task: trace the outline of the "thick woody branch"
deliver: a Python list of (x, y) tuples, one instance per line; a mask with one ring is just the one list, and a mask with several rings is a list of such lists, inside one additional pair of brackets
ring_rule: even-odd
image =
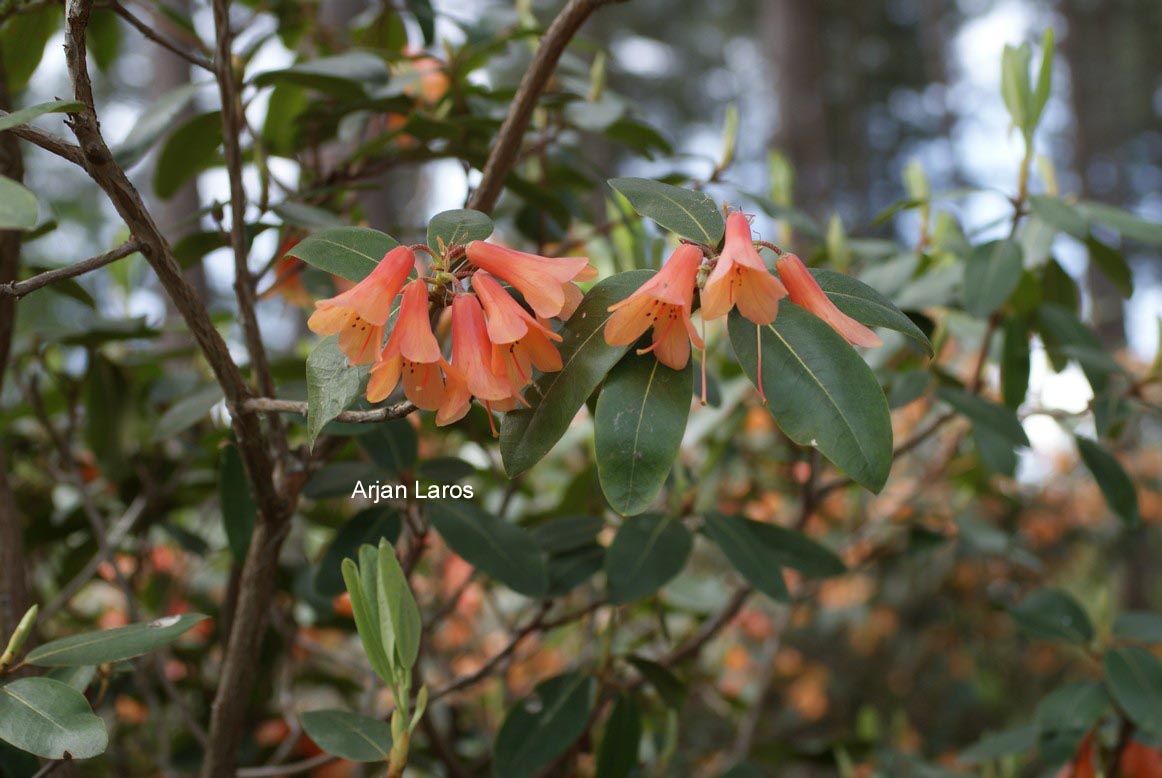
[(135, 239), (131, 239), (111, 250), (102, 254), (68, 266), (43, 272), (22, 281), (12, 281), (0, 284), (0, 298), (8, 297), (19, 299), (35, 291), (59, 281), (76, 277), (92, 272), (131, 255), (140, 249), (140, 243)]
[(469, 207), (486, 213), (492, 210), (503, 188), (505, 178), (518, 157), (522, 140), (540, 96), (549, 81), (564, 50), (586, 20), (599, 8), (617, 0), (569, 0), (545, 33), (520, 84), (485, 165), (481, 181), (469, 201)]

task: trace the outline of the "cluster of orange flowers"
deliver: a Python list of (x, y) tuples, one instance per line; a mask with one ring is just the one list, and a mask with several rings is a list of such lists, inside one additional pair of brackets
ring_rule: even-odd
[[(334, 297), (319, 301), (307, 325), (319, 335), (338, 335), (339, 346), (353, 364), (372, 364), (366, 399), (375, 403), (388, 397), (402, 381), (405, 396), (419, 408), (437, 411), (436, 424), (447, 425), (464, 417), (474, 396), (491, 411), (506, 411), (526, 402), (521, 393), (532, 381), (532, 366), (543, 372), (559, 371), (563, 365), (555, 343), (562, 341), (551, 320), (569, 318), (584, 296), (575, 282), (592, 280), (596, 273), (585, 257), (546, 258), (475, 240), (463, 249), (469, 268), (456, 274), (441, 270), (429, 278), (421, 272), (408, 282), (418, 263), (412, 247), (393, 248), (364, 280)], [(758, 253), (746, 215), (736, 211), (728, 216), (723, 250), (706, 265), (704, 247), (684, 242), (655, 275), (627, 298), (611, 306), (604, 333), (608, 345), (631, 345), (652, 328), (652, 345), (638, 353), (655, 353), (660, 362), (676, 370), (686, 367), (692, 346), (705, 347), (690, 318), (702, 270), (709, 270), (699, 294), (703, 321), (725, 317), (736, 305), (742, 315), (759, 326), (775, 321), (779, 300), (785, 297), (815, 313), (853, 344), (869, 347), (882, 343), (872, 331), (836, 308), (798, 257), (784, 252), (776, 261), (778, 277), (770, 272)], [(451, 358), (447, 360), (433, 330), (429, 284), (451, 284)], [(397, 297), (401, 297), (397, 316), (385, 344), (384, 337)], [(504, 281), (522, 295), (527, 308), (516, 300), (499, 281)]]
[[(412, 281), (407, 280), (418, 265), (413, 248), (401, 246), (391, 250), (367, 277), (345, 292), (318, 302), (307, 326), (318, 335), (338, 335), (338, 346), (354, 365), (373, 364), (367, 388), (367, 400), (375, 403), (388, 397), (402, 381), (405, 396), (419, 408), (437, 411), (437, 425), (451, 424), (466, 415), (473, 396), (491, 410), (509, 411), (519, 403), (527, 405), (521, 393), (532, 380), (532, 366), (542, 371), (561, 370), (562, 362), (554, 343), (562, 339), (551, 327), (551, 318), (568, 319), (583, 296), (575, 282), (594, 279), (595, 273), (585, 257), (548, 258), (524, 253), (476, 240), (465, 247), (465, 256), (472, 267), (467, 273), (440, 272), (430, 278), (419, 271)], [(429, 283), (451, 284), (451, 359), (446, 359), (433, 330), (429, 304)], [(521, 306), (497, 279), (501, 279), (522, 294), (532, 313)], [(385, 344), (383, 339), (398, 297), (398, 314)]]

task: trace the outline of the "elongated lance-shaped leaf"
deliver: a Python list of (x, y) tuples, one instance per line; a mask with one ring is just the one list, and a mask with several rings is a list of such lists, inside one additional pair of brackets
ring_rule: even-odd
[(393, 680), (379, 631), (377, 619), (371, 615), (371, 608), (364, 590), (359, 569), (353, 560), (345, 559), (340, 567), (351, 601), (353, 614), (361, 641), (373, 670), (387, 684)]
[(404, 573), (395, 555), (393, 546), (381, 538), (378, 550), (378, 593), (381, 625), (381, 633), (390, 627), (394, 637), (396, 655), (403, 670), (410, 670), (415, 663), (419, 650), (421, 631), (421, 619), (418, 606), (409, 587)]

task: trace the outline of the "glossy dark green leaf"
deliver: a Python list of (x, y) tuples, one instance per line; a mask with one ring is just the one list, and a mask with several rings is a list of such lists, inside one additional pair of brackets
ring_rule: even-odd
[(76, 634), (40, 645), (28, 653), (26, 662), (41, 666), (78, 666), (97, 665), (121, 661), (139, 656), (171, 643), (194, 626), (209, 617), (196, 613), (185, 613), (106, 630)]
[(143, 159), (153, 145), (160, 137), (173, 128), (195, 97), (198, 89), (197, 84), (185, 84), (168, 92), (146, 107), (126, 137), (112, 148), (114, 158), (120, 166), (127, 169)]
[(1103, 662), (1107, 686), (1112, 696), (1129, 717), (1142, 731), (1155, 737), (1162, 737), (1162, 663), (1146, 649), (1136, 646), (1127, 646), (1112, 649), (1106, 653)]
[(409, 470), (415, 465), (418, 457), (418, 437), (414, 427), (405, 419), (397, 419), (377, 424), (372, 432), (358, 437), (359, 446), (369, 454), (375, 463), (389, 473), (399, 474)]
[(1008, 408), (1016, 410), (1025, 399), (1028, 389), (1031, 366), (1030, 329), (1028, 322), (1021, 317), (1009, 317), (1004, 322), (1002, 334), (1001, 379), (1003, 401)]
[(321, 340), (307, 358), (306, 367), (308, 398), (307, 430), (308, 444), (312, 445), (325, 425), (347, 408), (361, 393), (371, 366), (349, 366), (346, 355), (339, 349), (337, 336), (330, 336)]
[(605, 548), (593, 541), (576, 548), (552, 554), (548, 557), (547, 568), (549, 581), (548, 596), (553, 597), (563, 596), (576, 587), (589, 580), (604, 568)]
[(1055, 690), (1041, 700), (1034, 715), (1041, 757), (1049, 764), (1059, 764), (1072, 758), (1082, 740), (1090, 731), (1109, 706), (1109, 698), (1101, 684), (1093, 681), (1067, 684)]
[(391, 726), (385, 721), (341, 710), (318, 710), (301, 713), (300, 720), (304, 730), (314, 743), (325, 752), (354, 762), (373, 762), (384, 761), (389, 758), (392, 745)]
[(485, 240), (490, 237), (494, 229), (493, 221), (486, 214), (470, 209), (456, 209), (442, 212), (434, 216), (428, 224), (427, 245), (442, 256), (452, 247), (465, 244), (475, 240)]
[(1135, 526), (1141, 521), (1137, 492), (1133, 482), (1118, 460), (1098, 443), (1083, 437), (1076, 437), (1077, 442), (1082, 461), (1091, 472), (1111, 510), (1128, 525)]
[(1096, 394), (1101, 393), (1106, 387), (1111, 369), (1108, 352), (1094, 331), (1081, 322), (1073, 312), (1059, 305), (1044, 302), (1039, 308), (1036, 317), (1037, 329), (1042, 338), (1049, 358), (1055, 369), (1060, 370), (1072, 359), (1078, 362)]
[(677, 456), (686, 426), (692, 400), (693, 371), (690, 362), (681, 370), (674, 370), (660, 363), (653, 354), (638, 355), (630, 352), (609, 372), (598, 400), (594, 422), (596, 459), (601, 487), (612, 508), (624, 515), (635, 515), (646, 510), (662, 488)]
[(66, 101), (57, 100), (38, 104), (14, 111), (4, 116), (0, 116), (0, 132), (22, 125), (27, 124), (37, 117), (50, 113), (73, 113), (84, 109), (84, 104), (78, 101)]
[(1100, 222), (1117, 231), (1122, 237), (1155, 246), (1162, 246), (1162, 223), (1151, 221), (1119, 208), (1109, 205), (1092, 201), (1084, 201), (1078, 205), (1090, 219)]
[(1123, 255), (1118, 251), (1095, 238), (1091, 237), (1086, 240), (1091, 266), (1096, 267), (1102, 275), (1110, 281), (1123, 297), (1128, 298), (1132, 296), (1134, 287), (1132, 271)]
[(0, 230), (31, 230), (37, 225), (39, 210), (36, 195), (20, 183), (4, 176), (0, 176)]
[(585, 730), (593, 703), (594, 684), (592, 679), (579, 673), (568, 673), (556, 676), (540, 683), (531, 694), (519, 701), (508, 712), (494, 743), (492, 774), (498, 778), (529, 778), (566, 750)]
[(755, 588), (775, 600), (786, 600), (788, 595), (778, 550), (752, 529), (751, 525), (759, 523), (735, 516), (709, 515), (703, 523), (702, 530), (719, 548), (738, 572)]
[(561, 330), (562, 340), (559, 349), (563, 364), (562, 370), (539, 376), (525, 396), (537, 399), (534, 408), (514, 410), (506, 414), (500, 430), (500, 447), (505, 470), (510, 477), (525, 471), (541, 460), (564, 434), (578, 411), (609, 371), (625, 354), (630, 346), (608, 346), (604, 339), (603, 328), (610, 315), (606, 308), (625, 298), (649, 278), (652, 273), (643, 270), (618, 274), (596, 284)]
[(222, 389), (216, 384), (211, 384), (193, 391), (168, 408), (157, 421), (151, 435), (152, 442), (161, 442), (169, 439), (188, 429), (206, 417), (214, 406), (223, 399)]
[(286, 200), (271, 208), (285, 223), (297, 226), (309, 230), (320, 230), (338, 228), (345, 226), (342, 218), (328, 210), (292, 200)]
[(870, 327), (880, 327), (902, 333), (919, 344), (927, 355), (932, 356), (932, 345), (923, 331), (890, 300), (871, 287), (848, 275), (830, 270), (812, 268), (810, 271), (825, 293), (843, 313)]
[(603, 735), (597, 754), (596, 778), (630, 778), (638, 765), (638, 755), (642, 734), (641, 715), (633, 695), (623, 693), (618, 696), (604, 728)]
[(1089, 227), (1088, 220), (1076, 208), (1056, 197), (1045, 195), (1032, 195), (1029, 199), (1030, 208), (1033, 214), (1046, 223), (1080, 240), (1085, 240), (1089, 233)]
[(605, 568), (608, 582), (610, 603), (625, 603), (651, 596), (682, 570), (693, 546), (693, 537), (679, 520), (656, 514), (643, 514), (625, 520), (607, 551), (605, 559)]
[(339, 528), (315, 571), (313, 580), (315, 592), (324, 597), (332, 598), (344, 592), (344, 583), (341, 570), (342, 561), (347, 558), (356, 558), (358, 548), (366, 543), (377, 547), (381, 538), (385, 538), (393, 545), (398, 538), (402, 528), (402, 520), (397, 510), (391, 506), (379, 505), (362, 510)]
[(1021, 446), (1029, 446), (1029, 440), (1017, 416), (1011, 409), (961, 389), (947, 386), (937, 388), (937, 396), (967, 418), (975, 425), (984, 426), (1014, 445)]
[(313, 266), (351, 281), (360, 281), (368, 275), (389, 251), (399, 245), (391, 236), (375, 230), (359, 227), (339, 227), (312, 234), (287, 251), (287, 256), (298, 257)]
[(90, 448), (98, 457), (103, 472), (116, 480), (127, 471), (127, 459), (132, 443), (134, 410), (131, 389), (127, 376), (127, 372), (95, 350), (91, 357), (88, 373), (85, 380), (85, 405), (87, 416), (85, 428), (86, 440)]
[(965, 309), (975, 316), (984, 318), (996, 311), (1016, 288), (1020, 280), (1023, 267), (1023, 256), (1020, 244), (1013, 240), (999, 240), (975, 247), (966, 261), (963, 290)]
[(26, 751), (48, 759), (63, 759), (68, 755), (75, 759), (91, 758), (104, 752), (107, 746), (108, 738), (104, 723), (91, 709), (87, 700), (81, 693), (65, 683), (45, 677), (18, 678), (0, 686), (0, 739)]
[(546, 553), (555, 554), (573, 550), (592, 543), (605, 524), (601, 516), (577, 515), (557, 517), (535, 527), (532, 533), (537, 542)]
[(971, 435), (982, 463), (992, 473), (1009, 477), (1014, 477), (1019, 463), (1019, 459), (1013, 443), (1005, 437), (984, 426), (974, 425), (971, 431)]
[(219, 465), (219, 495), (223, 525), (228, 544), (236, 564), (241, 565), (246, 557), (257, 518), (257, 508), (252, 496), (242, 461), (236, 445), (232, 442), (226, 444), (221, 450)]
[(768, 403), (768, 409), (784, 433), (799, 445), (813, 445), (836, 466), (871, 491), (879, 492), (887, 478), (892, 462), (892, 430), (887, 401), (876, 377), (858, 353), (826, 323), (804, 309), (784, 300), (774, 324), (760, 329), (733, 310), (729, 319), (730, 340), (743, 369), (757, 386), (758, 342), (761, 333), (762, 359), (762, 384)]
[(1032, 749), (1037, 743), (1037, 728), (1033, 725), (1029, 724), (1002, 731), (987, 733), (973, 744), (960, 752), (957, 756), (957, 761), (970, 765), (975, 765), (994, 761), (1003, 757), (1026, 752)]
[(1162, 643), (1162, 613), (1156, 613), (1141, 611), (1128, 611), (1118, 615), (1113, 625), (1112, 632), (1118, 637), (1131, 640), (1137, 640), (1149, 643)]
[(349, 50), (338, 55), (302, 62), (287, 68), (259, 73), (253, 80), (256, 86), (265, 86), (275, 84), (292, 84), (317, 90), (342, 97), (354, 98), (387, 84), (389, 77), (387, 65), (382, 58), (368, 51)]
[(673, 186), (649, 179), (627, 177), (610, 179), (608, 184), (626, 198), (637, 213), (651, 219), (667, 230), (694, 241), (713, 247), (721, 240), (726, 227), (720, 208), (714, 198), (705, 193)]
[(218, 151), (222, 141), (222, 120), (220, 111), (211, 111), (191, 118), (179, 125), (166, 140), (158, 156), (154, 173), (154, 190), (159, 197), (168, 200), (199, 174), (213, 166), (219, 159)]
[(435, 22), (436, 16), (431, 0), (406, 0), (407, 7), (411, 12), (420, 28), (425, 44), (430, 47), (435, 40)]
[(1058, 589), (1040, 589), (1031, 593), (1009, 610), (1018, 626), (1032, 637), (1053, 640), (1062, 640), (1078, 644), (1086, 644), (1093, 640), (1095, 632), (1092, 623), (1082, 607), (1072, 596)]
[(472, 503), (460, 500), (438, 500), (426, 504), (427, 516), (432, 525), (454, 552), (487, 575), (503, 583), (513, 590), (530, 597), (541, 597), (547, 592), (548, 576), (543, 553), (530, 533), (483, 510)]
[(1076, 282), (1055, 259), (1050, 258), (1046, 263), (1042, 271), (1041, 278), (1042, 298), (1044, 302), (1057, 305), (1073, 313), (1077, 313), (1080, 303), (1080, 293)]

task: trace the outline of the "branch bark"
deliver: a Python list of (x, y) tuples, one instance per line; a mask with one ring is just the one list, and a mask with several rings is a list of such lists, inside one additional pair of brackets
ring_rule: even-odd
[[(37, 146), (79, 166), (84, 166), (83, 154), (79, 146), (69, 143), (51, 134), (30, 125), (19, 125), (5, 131), (30, 142)], [(8, 116), (9, 110), (0, 110), (0, 117)], [(0, 137), (7, 137), (1, 133)]]
[(23, 281), (8, 280), (0, 282), (0, 299), (13, 298), (18, 300), (35, 291), (56, 282), (86, 274), (129, 256), (139, 250), (141, 244), (132, 238), (121, 245), (102, 254), (68, 266), (43, 272)]

